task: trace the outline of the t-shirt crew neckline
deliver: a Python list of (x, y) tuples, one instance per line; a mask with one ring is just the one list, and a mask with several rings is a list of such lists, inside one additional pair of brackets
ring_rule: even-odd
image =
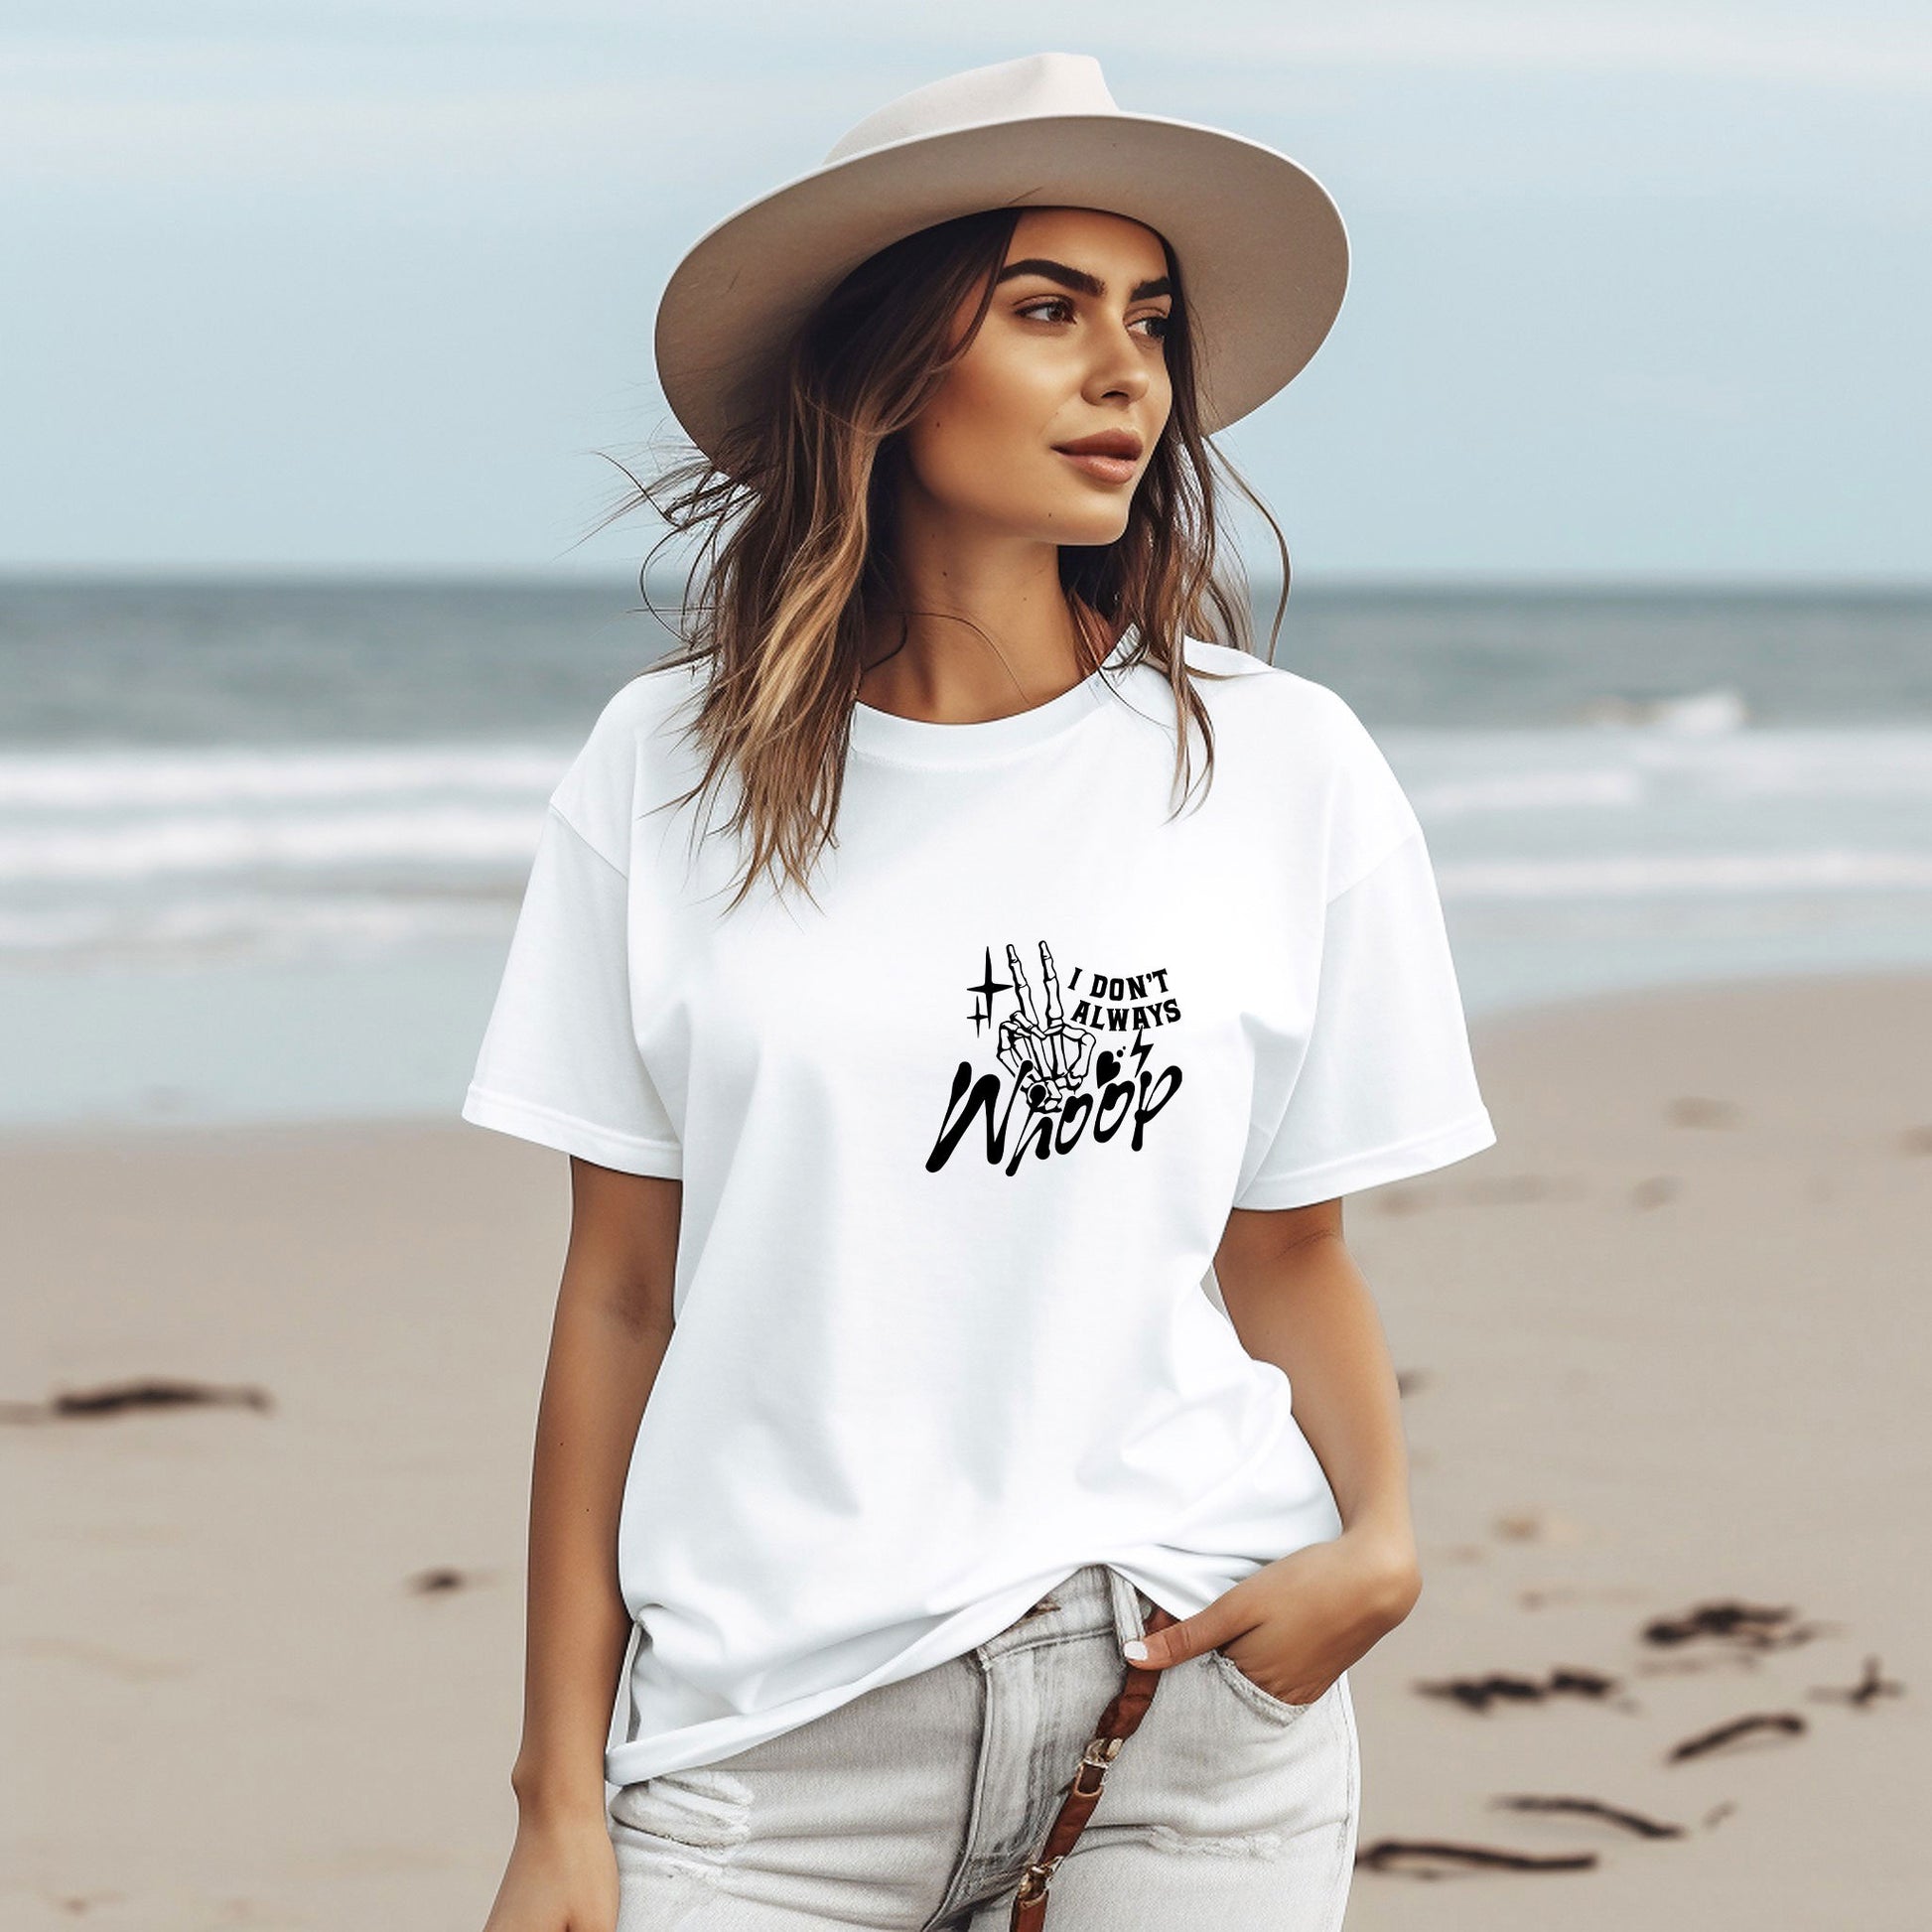
[(910, 718), (854, 701), (849, 738), (850, 749), (865, 756), (902, 763), (942, 766), (967, 766), (997, 759), (1055, 738), (1097, 714), (1106, 699), (1109, 678), (1132, 648), (1137, 626), (1129, 624), (1097, 671), (1044, 703), (1001, 718), (965, 723), (944, 723)]

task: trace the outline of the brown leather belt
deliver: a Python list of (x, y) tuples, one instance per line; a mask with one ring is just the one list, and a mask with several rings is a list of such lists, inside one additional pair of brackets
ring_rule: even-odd
[[(1023, 1869), (1010, 1924), (1012, 1932), (1038, 1932), (1044, 1921), (1048, 1887), (1053, 1871), (1070, 1851), (1097, 1804), (1108, 1769), (1126, 1739), (1139, 1725), (1152, 1702), (1163, 1673), (1156, 1667), (1129, 1663), (1122, 1687), (1102, 1715), (1095, 1736), (1087, 1744), (1039, 1856)], [(1177, 1620), (1159, 1605), (1150, 1606), (1144, 1629), (1152, 1633)]]

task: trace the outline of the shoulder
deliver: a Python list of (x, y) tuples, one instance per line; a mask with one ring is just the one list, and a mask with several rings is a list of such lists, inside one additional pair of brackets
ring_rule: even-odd
[(703, 690), (706, 663), (663, 659), (627, 680), (606, 703), (547, 801), (570, 825), (616, 864), (623, 864), (631, 820), (658, 798), (678, 788), (672, 781), (679, 768), (679, 746)]
[(1242, 649), (1191, 637), (1184, 639), (1184, 657), (1189, 669), (1208, 674), (1194, 681), (1217, 724), (1251, 720), (1280, 746), (1339, 758), (1358, 757), (1373, 741), (1348, 702), (1333, 688)]
[(1232, 746), (1266, 783), (1271, 818), (1284, 829), (1320, 825), (1329, 893), (1341, 891), (1378, 858), (1420, 829), (1412, 805), (1379, 744), (1349, 702), (1333, 688), (1242, 649), (1186, 638), (1186, 663), (1214, 675), (1196, 681), (1218, 733), (1227, 733)]

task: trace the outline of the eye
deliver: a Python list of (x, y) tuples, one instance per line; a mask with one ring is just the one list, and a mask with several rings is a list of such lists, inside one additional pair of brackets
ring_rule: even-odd
[[(1073, 305), (1067, 296), (1051, 296), (1035, 299), (1020, 306), (1015, 313), (1024, 316), (1031, 315), (1034, 311), (1041, 309), (1051, 309), (1070, 312)], [(1065, 315), (1053, 319), (1069, 319)]]
[[(1069, 320), (1074, 305), (1069, 297), (1062, 295), (1035, 298), (1019, 306), (1014, 313), (1021, 316), (1030, 316), (1039, 310), (1052, 310), (1061, 312), (1048, 320)], [(1153, 341), (1166, 341), (1172, 328), (1172, 316), (1165, 314), (1151, 314), (1138, 318), (1130, 327), (1138, 327), (1142, 324), (1154, 324), (1154, 329), (1148, 338)]]

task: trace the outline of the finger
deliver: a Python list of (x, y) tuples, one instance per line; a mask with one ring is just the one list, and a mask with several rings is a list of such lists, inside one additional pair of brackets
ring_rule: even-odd
[(1042, 1033), (1041, 1038), (1048, 1054), (1051, 1071), (1056, 1080), (1064, 1080), (1066, 1070), (1067, 1046), (1063, 1030), (1057, 1027), (1050, 1027)]
[(1069, 1081), (1076, 1085), (1084, 1076), (1093, 1040), (1092, 1033), (1082, 1029), (1068, 1029), (1062, 1033), (1062, 1039), (1070, 1042), (1065, 1068)]
[(1048, 1025), (1057, 1028), (1062, 1020), (1061, 994), (1060, 984), (1050, 950), (1046, 942), (1042, 940), (1039, 944)]
[(997, 1057), (1019, 1081), (1029, 1071), (1037, 1073), (1042, 1070), (1042, 1045), (1036, 1035), (1018, 1018), (1011, 1016), (1001, 1023), (997, 1042)]
[(1017, 948), (1009, 942), (1007, 950), (1014, 987), (1027, 1023), (1031, 1029), (1037, 1030), (1039, 1024), (1032, 987), (1023, 968)]
[(1031, 1063), (1024, 1047), (1023, 1036), (1018, 1029), (1003, 1023), (997, 1041), (997, 1057), (1018, 1082), (1024, 1067)]
[(1158, 1629), (1149, 1627), (1140, 1639), (1125, 1644), (1124, 1653), (1129, 1661), (1161, 1669), (1204, 1653), (1240, 1634), (1239, 1628), (1231, 1622), (1224, 1609), (1211, 1605), (1190, 1617), (1174, 1620)]

